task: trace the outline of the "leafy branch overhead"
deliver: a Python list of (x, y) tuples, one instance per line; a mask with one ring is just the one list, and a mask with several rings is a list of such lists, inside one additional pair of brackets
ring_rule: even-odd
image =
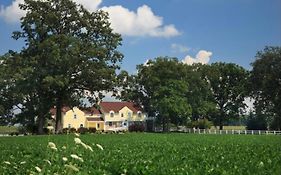
[[(120, 34), (114, 33), (110, 26), (107, 13), (101, 10), (91, 13), (81, 6), (70, 0), (60, 1), (53, 0), (41, 1), (25, 0), (25, 3), (20, 5), (21, 9), (27, 11), (26, 15), (21, 20), (21, 31), (17, 31), (13, 33), (13, 38), (18, 39), (24, 39), (26, 45), (18, 55), (22, 58), (18, 66), (22, 71), (23, 79), (16, 79), (16, 81), (22, 81), (20, 89), (28, 89), (28, 92), (24, 93), (24, 97), (21, 102), (27, 110), (44, 111), (39, 114), (39, 128), (43, 128), (45, 117), (48, 113), (51, 106), (55, 105), (57, 108), (57, 117), (56, 128), (60, 131), (60, 122), (61, 118), (60, 113), (60, 108), (64, 105), (77, 105), (82, 97), (87, 98), (91, 95), (91, 101), (95, 101), (95, 96), (96, 92), (113, 89), (116, 74), (114, 70), (119, 69), (119, 62), (122, 60), (123, 56), (117, 49), (122, 40)], [(32, 109), (25, 106), (25, 99), (31, 92), (37, 95), (32, 101), (37, 106)]]

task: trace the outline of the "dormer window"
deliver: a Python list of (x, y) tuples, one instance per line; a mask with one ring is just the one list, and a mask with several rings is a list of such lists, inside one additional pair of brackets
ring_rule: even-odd
[(73, 118), (76, 119), (77, 119), (77, 116), (74, 112)]
[(114, 117), (114, 111), (110, 111), (110, 117)]
[(125, 114), (121, 113), (121, 117), (124, 117), (124, 115)]
[(141, 111), (138, 111), (137, 113), (138, 117), (141, 117), (142, 115)]

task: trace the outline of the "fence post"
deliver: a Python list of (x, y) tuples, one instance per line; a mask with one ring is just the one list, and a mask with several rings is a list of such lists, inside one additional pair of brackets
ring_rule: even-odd
[(222, 134), (222, 130), (220, 130), (220, 134)]
[(228, 130), (226, 130), (226, 134), (228, 134)]
[(244, 131), (245, 135), (247, 134), (247, 130)]
[(274, 136), (276, 133), (276, 131), (274, 131)]
[(261, 131), (259, 129), (259, 135), (261, 135)]
[(238, 134), (240, 135), (240, 130), (238, 130)]
[(216, 128), (214, 131), (214, 134), (216, 134)]
[(252, 129), (252, 134), (253, 136), (254, 132)]
[(268, 135), (268, 131), (266, 131), (266, 135)]
[(232, 128), (232, 134), (234, 134), (234, 130)]
[(206, 134), (206, 130), (205, 129), (203, 130), (204, 134)]

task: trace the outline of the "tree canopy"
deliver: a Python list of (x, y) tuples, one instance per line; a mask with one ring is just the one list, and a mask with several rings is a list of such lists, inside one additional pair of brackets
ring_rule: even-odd
[(116, 74), (115, 70), (119, 68), (118, 64), (124, 56), (116, 49), (121, 43), (121, 36), (113, 31), (108, 20), (108, 14), (101, 10), (91, 13), (81, 6), (70, 0), (59, 1), (55, 0), (37, 1), (29, 0), (25, 0), (25, 3), (20, 5), (21, 9), (28, 12), (21, 20), (21, 26), (22, 30), (14, 32), (13, 37), (16, 39), (24, 38), (26, 46), (17, 56), (21, 57), (18, 67), (21, 69), (20, 74), (21, 78), (15, 80), (20, 82), (21, 86), (16, 86), (21, 90), (27, 89), (27, 92), (23, 91), (25, 96), (22, 100), (24, 103), (29, 96), (34, 95), (31, 99), (32, 103), (37, 105), (30, 108), (29, 111), (33, 110), (38, 112), (39, 124), (40, 132), (42, 132), (43, 125), (50, 108), (55, 105), (57, 110), (56, 123), (56, 129), (60, 131), (61, 113), (61, 107), (64, 105), (73, 105), (79, 103), (82, 97), (88, 98), (93, 102), (99, 98), (96, 94), (104, 90), (110, 90), (114, 88), (114, 83)]
[(259, 51), (256, 56), (256, 60), (252, 64), (253, 68), (251, 72), (251, 80), (252, 94), (255, 100), (256, 113), (267, 114), (270, 118), (271, 128), (281, 130), (281, 71), (281, 47), (265, 47), (264, 51)]

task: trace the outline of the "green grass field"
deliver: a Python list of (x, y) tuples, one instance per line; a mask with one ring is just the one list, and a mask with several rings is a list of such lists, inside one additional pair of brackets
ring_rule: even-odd
[[(168, 174), (174, 174), (178, 175), (182, 174), (199, 175), (212, 174), (217, 175), (221, 174), (246, 175), (281, 175), (281, 136), (227, 135), (174, 134), (128, 133), (130, 134), (108, 134), (82, 135), (79, 137), (84, 144), (79, 143), (79, 139), (75, 139), (78, 143), (76, 145), (74, 141), (75, 135), (41, 136), (11, 137), (0, 137), (0, 148), (1, 152), (0, 161), (0, 173), (3, 174), (106, 174)], [(96, 144), (102, 145), (103, 150), (98, 146)], [(51, 144), (47, 144), (52, 141), (55, 145)]]

